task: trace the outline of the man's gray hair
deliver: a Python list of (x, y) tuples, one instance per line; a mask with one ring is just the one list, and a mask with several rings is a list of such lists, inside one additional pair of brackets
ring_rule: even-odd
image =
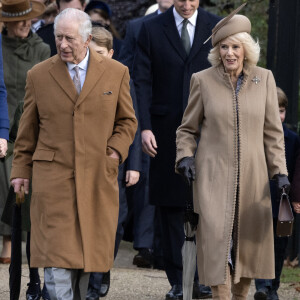
[(89, 16), (89, 15), (82, 11), (74, 8), (66, 8), (61, 12), (57, 15), (54, 21), (54, 34), (56, 34), (56, 30), (57, 24), (60, 21), (65, 21), (65, 19), (69, 19), (69, 21), (73, 23), (74, 22), (78, 23), (78, 32), (81, 36), (84, 42), (87, 40), (92, 31), (92, 27), (91, 20)]

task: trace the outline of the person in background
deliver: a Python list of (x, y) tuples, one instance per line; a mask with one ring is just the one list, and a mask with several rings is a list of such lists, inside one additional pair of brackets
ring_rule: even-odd
[[(280, 198), (275, 180), (270, 180), (270, 187), (272, 204), (273, 224), (274, 242), (275, 264), (275, 279), (255, 279), (256, 291), (254, 295), (254, 300), (278, 300), (279, 298), (277, 292), (280, 285), (280, 278), (282, 270), (288, 242), (288, 237), (279, 237), (276, 235)], [(287, 128), (285, 124), (281, 124), (283, 125), (285, 148), (285, 154), (289, 181), (292, 182), (291, 189), (293, 189), (293, 180), (296, 162), (296, 156), (300, 148), (300, 141), (297, 134)], [(280, 118), (282, 123), (284, 122), (288, 105), (288, 100), (286, 94), (277, 86), (277, 92), (279, 111)], [(293, 197), (291, 193), (290, 201), (293, 202)]]
[[(128, 197), (133, 207), (129, 207), (129, 211), (133, 211), (132, 216), (133, 214), (133, 247), (138, 251), (133, 260), (133, 264), (138, 267), (149, 268), (153, 265), (154, 268), (160, 269), (164, 269), (162, 254), (161, 237), (159, 225), (159, 220), (155, 221), (155, 207), (149, 203), (149, 172), (150, 158), (146, 153), (142, 153), (142, 168), (140, 180), (131, 190)], [(173, 5), (174, 1), (172, 0), (157, 0), (158, 9), (154, 12), (146, 16), (135, 19), (128, 22), (126, 30), (126, 34), (123, 42), (119, 58), (119, 61), (126, 65), (129, 69), (131, 78), (134, 78), (133, 63), (137, 48), (137, 39), (143, 23), (144, 22), (165, 12)]]
[[(0, 34), (0, 161), (6, 156), (7, 150), (7, 142), (9, 139), (9, 122), (7, 102), (6, 96), (7, 96), (3, 75), (3, 68), (2, 47), (1, 43), (2, 41), (2, 37)], [(0, 258), (0, 263), (6, 263), (10, 261), (10, 238), (4, 237), (3, 242)], [(0, 198), (0, 216), (2, 214), (6, 199), (2, 195)], [(2, 184), (1, 187), (2, 190)]]
[[(119, 208), (118, 225), (116, 235), (114, 254), (116, 258), (118, 251), (124, 232), (124, 224), (126, 220), (128, 210), (127, 203), (126, 189), (133, 186), (138, 183), (140, 177), (141, 163), (141, 142), (140, 129), (139, 126), (133, 143), (130, 147), (128, 157), (124, 163), (119, 166), (118, 182), (119, 188)], [(92, 33), (92, 39), (90, 45), (90, 47), (100, 54), (109, 58), (112, 58), (114, 53), (113, 46), (113, 37), (111, 33), (103, 27), (93, 26)], [(110, 270), (106, 273), (91, 273), (90, 276), (89, 285), (86, 300), (97, 300), (101, 297), (105, 297), (108, 292), (110, 284)], [(138, 120), (137, 100), (136, 99), (134, 86), (132, 81), (130, 81), (130, 92), (133, 103), (133, 107), (136, 113), (136, 116)]]
[[(26, 78), (27, 71), (36, 64), (48, 58), (50, 54), (50, 49), (37, 35), (30, 30), (31, 26), (31, 20), (44, 12), (45, 7), (42, 3), (28, 0), (3, 0), (0, 12), (0, 21), (4, 22), (4, 27), (2, 31), (3, 70), (4, 74), (4, 80), (7, 91), (7, 99), (10, 127), (11, 128), (17, 106), (23, 100), (25, 92)], [(12, 156), (0, 161), (0, 213), (2, 214), (8, 194), (10, 183), (10, 175), (12, 160)], [(3, 237), (4, 244), (1, 256), (6, 258), (5, 262), (9, 264), (11, 253), (11, 227), (0, 221), (0, 233)]]
[(108, 4), (102, 1), (98, 0), (93, 0), (89, 1), (85, 8), (85, 11), (90, 17), (93, 22), (97, 22), (101, 24), (108, 30), (112, 33), (113, 37), (113, 46), (114, 54), (113, 58), (117, 60), (119, 60), (119, 55), (122, 44), (122, 42), (119, 34), (111, 20), (112, 16), (112, 12)]
[(35, 18), (32, 22), (31, 29), (34, 33), (35, 32), (42, 27), (52, 23), (54, 22), (54, 19), (58, 13), (58, 11), (56, 3), (54, 0), (45, 0), (47, 1), (42, 0), (41, 2), (46, 6), (46, 8), (44, 12), (39, 18)]
[(44, 278), (51, 300), (69, 300), (78, 299), (85, 300), (88, 286), (89, 272), (107, 272), (112, 266), (119, 205), (117, 177), (119, 164), (127, 158), (129, 147), (133, 141), (137, 127), (136, 120), (129, 89), (129, 73), (127, 68), (116, 61), (102, 57), (89, 47), (92, 27), (89, 16), (81, 10), (68, 7), (55, 18), (54, 29), (58, 54), (33, 68), (27, 74), (27, 83), (24, 101), (24, 110), (20, 123), (15, 146), (11, 180), (15, 192), (19, 194), (23, 185), (25, 193), (29, 193), (29, 179), (32, 178), (32, 195), (30, 207), (31, 227), (31, 266), (45, 268)]
[[(176, 130), (180, 124), (184, 110), (187, 104), (189, 91), (189, 85), (192, 74), (209, 67), (207, 56), (211, 46), (210, 42), (204, 43), (210, 35), (212, 29), (220, 18), (199, 7), (199, 0), (174, 0), (174, 6), (170, 7), (166, 12), (143, 22), (137, 41), (137, 52), (134, 59), (133, 78), (135, 84), (139, 110), (143, 151), (151, 157), (149, 178), (150, 204), (155, 205), (157, 210), (162, 237), (163, 263), (171, 288), (166, 295), (166, 299), (182, 299), (182, 258), (181, 251), (184, 241), (184, 213), (186, 205), (186, 199), (189, 195), (189, 190), (178, 174), (173, 173), (176, 154)], [(193, 298), (212, 297), (210, 288), (199, 284), (196, 273), (193, 289)], [(214, 270), (214, 263), (209, 266)]]
[(252, 278), (274, 278), (274, 250), (272, 216), (269, 185), (269, 178), (276, 179), (278, 189), (289, 188), (284, 148), (284, 135), (278, 112), (278, 105), (275, 81), (272, 72), (256, 66), (260, 52), (259, 44), (250, 36), (251, 24), (249, 19), (242, 15), (234, 15), (245, 5), (243, 5), (218, 23), (212, 31), (212, 49), (207, 57), (212, 67), (192, 75), (189, 101), (176, 135), (177, 154), (176, 159), (176, 171), (184, 177), (189, 184), (193, 184), (194, 211), (199, 214), (199, 222), (196, 235), (198, 273), (200, 282), (211, 286), (214, 299), (228, 300), (233, 299), (246, 300)]
[[(58, 53), (57, 52), (54, 33), (54, 24), (53, 22), (46, 25), (44, 26), (39, 29), (38, 29), (36, 33), (41, 37), (44, 42), (50, 46), (51, 52), (51, 56), (53, 56)], [(64, 9), (69, 8), (75, 8), (84, 11), (85, 6), (87, 1), (83, 0), (56, 0), (56, 5), (59, 13), (63, 11)]]

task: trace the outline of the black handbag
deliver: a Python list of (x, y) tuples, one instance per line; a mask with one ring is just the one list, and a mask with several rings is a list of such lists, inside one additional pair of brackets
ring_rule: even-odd
[(288, 196), (284, 189), (281, 195), (277, 224), (276, 233), (278, 237), (284, 237), (292, 235), (293, 227), (294, 217), (290, 203)]

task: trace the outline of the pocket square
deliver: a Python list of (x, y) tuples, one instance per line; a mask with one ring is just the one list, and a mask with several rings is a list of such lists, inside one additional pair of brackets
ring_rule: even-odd
[(103, 95), (111, 95), (112, 93), (112, 91), (107, 91), (109, 92), (104, 92)]

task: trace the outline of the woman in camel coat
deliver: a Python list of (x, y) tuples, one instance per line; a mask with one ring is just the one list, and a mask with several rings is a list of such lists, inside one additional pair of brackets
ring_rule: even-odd
[[(284, 149), (284, 138), (278, 111), (278, 106), (275, 82), (271, 71), (256, 66), (259, 56), (259, 45), (250, 37), (251, 25), (249, 19), (241, 15), (236, 15), (226, 23), (224, 19), (218, 23), (224, 25), (217, 31), (213, 30), (212, 41), (214, 47), (208, 57), (213, 66), (192, 76), (189, 102), (183, 117), (182, 124), (177, 131), (177, 149), (176, 168), (179, 173), (187, 172), (187, 178), (194, 180), (194, 210), (200, 215), (196, 238), (197, 242), (197, 258), (200, 283), (212, 286), (213, 299), (231, 299), (231, 282), (232, 286), (233, 299), (246, 299), (252, 278), (274, 278), (274, 261), (272, 217), (269, 184), (269, 178), (278, 177), (281, 185), (288, 184), (286, 176), (274, 176), (278, 174), (287, 174)], [(200, 140), (197, 149), (197, 140), (200, 136)], [(201, 138), (199, 126), (201, 124)]]

